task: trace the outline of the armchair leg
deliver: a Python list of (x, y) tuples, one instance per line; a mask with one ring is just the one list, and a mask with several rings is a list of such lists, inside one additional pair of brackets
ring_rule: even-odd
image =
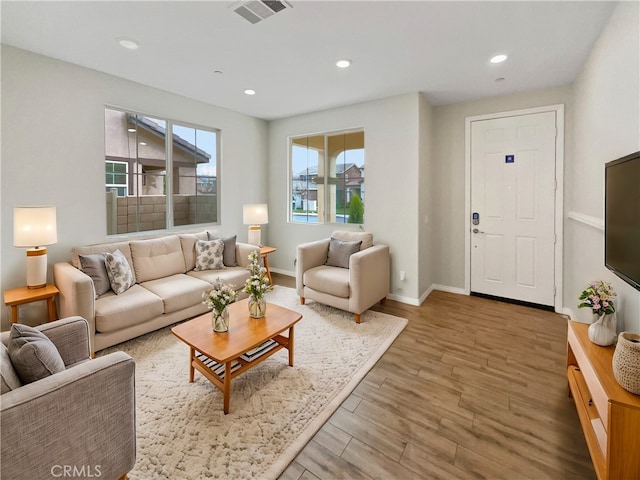
[(305, 298), (301, 296), (300, 299), (300, 304), (303, 305), (305, 304)]
[(126, 473), (118, 480), (127, 480), (128, 473)]
[(356, 323), (359, 324), (361, 323), (361, 315), (357, 313), (354, 313), (354, 318)]
[(380, 301), (380, 305), (385, 305), (386, 303), (386, 297), (383, 297)]

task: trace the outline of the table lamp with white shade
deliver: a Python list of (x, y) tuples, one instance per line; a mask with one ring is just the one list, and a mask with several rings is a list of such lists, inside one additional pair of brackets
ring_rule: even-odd
[(56, 206), (20, 206), (14, 208), (14, 246), (27, 248), (27, 288), (32, 289), (44, 287), (47, 282), (47, 250), (44, 246), (57, 243)]
[(252, 204), (248, 205), (243, 205), (243, 222), (245, 225), (249, 225), (248, 230), (248, 243), (254, 245), (261, 246), (261, 227), (260, 225), (268, 223), (268, 209), (267, 204)]

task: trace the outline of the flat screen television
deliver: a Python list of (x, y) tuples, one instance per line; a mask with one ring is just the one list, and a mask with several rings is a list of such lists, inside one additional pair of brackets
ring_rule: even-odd
[(640, 151), (605, 164), (605, 266), (619, 277), (640, 291)]

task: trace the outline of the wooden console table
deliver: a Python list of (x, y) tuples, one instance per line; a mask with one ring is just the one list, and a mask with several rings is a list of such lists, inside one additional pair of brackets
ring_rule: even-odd
[(640, 480), (640, 397), (625, 390), (620, 386), (613, 375), (612, 360), (615, 346), (601, 347), (591, 342), (588, 337), (588, 325), (568, 320), (568, 331), (567, 377), (569, 382), (570, 394), (574, 398), (579, 417), (595, 470), (599, 480)]

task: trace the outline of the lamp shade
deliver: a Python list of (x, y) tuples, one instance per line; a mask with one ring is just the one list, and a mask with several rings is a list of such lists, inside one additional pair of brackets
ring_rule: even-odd
[(267, 204), (252, 204), (248, 205), (243, 205), (243, 223), (246, 225), (259, 225), (268, 223), (268, 209)]
[(34, 247), (50, 245), (57, 243), (56, 210), (56, 206), (20, 206), (14, 208), (14, 247)]

